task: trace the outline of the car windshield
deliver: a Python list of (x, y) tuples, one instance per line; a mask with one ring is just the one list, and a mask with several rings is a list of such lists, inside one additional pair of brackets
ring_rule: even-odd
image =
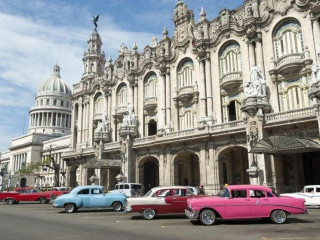
[(222, 188), (224, 189), (221, 189), (217, 195), (218, 197), (222, 197), (227, 198), (229, 197), (229, 192), (227, 188)]
[(149, 190), (145, 195), (145, 197), (147, 197), (151, 196), (152, 192), (152, 190)]
[(274, 191), (272, 189), (272, 193), (276, 196), (279, 197), (280, 195)]

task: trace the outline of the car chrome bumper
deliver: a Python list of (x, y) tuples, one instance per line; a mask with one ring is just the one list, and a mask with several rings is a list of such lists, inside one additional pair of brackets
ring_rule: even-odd
[(124, 212), (127, 213), (132, 212), (132, 208), (130, 207), (125, 207), (125, 208)]
[(54, 203), (52, 203), (53, 207), (59, 207), (59, 205)]
[(193, 219), (199, 218), (198, 217), (199, 213), (196, 211), (188, 209), (185, 209), (185, 214), (188, 218)]

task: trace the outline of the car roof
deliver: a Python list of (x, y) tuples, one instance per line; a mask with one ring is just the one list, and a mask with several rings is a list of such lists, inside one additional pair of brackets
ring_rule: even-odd
[(185, 186), (160, 186), (152, 188), (153, 191), (156, 191), (164, 189), (186, 189), (189, 187)]
[(307, 185), (304, 187), (320, 187), (320, 185)]
[(230, 185), (225, 187), (232, 190), (242, 189), (246, 188), (247, 189), (253, 189), (266, 190), (271, 191), (271, 189), (270, 188), (266, 186), (258, 185), (242, 184), (244, 185)]
[(103, 186), (95, 185), (86, 185), (84, 186), (79, 186), (74, 188), (73, 190), (78, 190), (86, 188), (103, 188)]

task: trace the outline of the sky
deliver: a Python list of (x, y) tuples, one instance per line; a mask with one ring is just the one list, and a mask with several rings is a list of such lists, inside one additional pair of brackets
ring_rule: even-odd
[[(140, 53), (147, 44), (151, 45), (152, 37), (161, 38), (164, 27), (168, 28), (170, 38), (175, 27), (172, 20), (174, 8), (178, 0), (0, 0), (0, 152), (6, 151), (11, 145), (11, 140), (28, 133), (29, 111), (35, 104), (35, 96), (41, 84), (51, 76), (53, 67), (57, 62), (61, 69), (61, 78), (71, 87), (80, 81), (83, 70), (82, 56), (87, 47), (87, 41), (94, 28), (92, 21), (92, 16), (100, 15), (98, 23), (98, 31), (102, 39), (103, 44), (102, 49), (106, 55), (106, 59), (110, 55), (114, 61), (123, 42), (130, 50), (137, 42), (138, 49)], [(193, 10), (196, 23), (199, 19), (202, 6), (209, 21), (217, 17), (221, 9), (226, 8), (231, 10), (243, 4), (244, 0), (182, 0), (189, 9)]]

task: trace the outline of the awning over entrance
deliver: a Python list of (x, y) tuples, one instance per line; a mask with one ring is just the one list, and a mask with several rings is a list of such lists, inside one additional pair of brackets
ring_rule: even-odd
[(253, 153), (279, 154), (295, 153), (304, 152), (316, 151), (320, 151), (320, 146), (317, 142), (310, 140), (301, 138), (297, 138), (286, 136), (270, 136), (259, 141), (253, 146), (250, 152)]
[(83, 165), (84, 168), (94, 168), (111, 167), (120, 167), (121, 165), (121, 160), (115, 159), (92, 159)]

